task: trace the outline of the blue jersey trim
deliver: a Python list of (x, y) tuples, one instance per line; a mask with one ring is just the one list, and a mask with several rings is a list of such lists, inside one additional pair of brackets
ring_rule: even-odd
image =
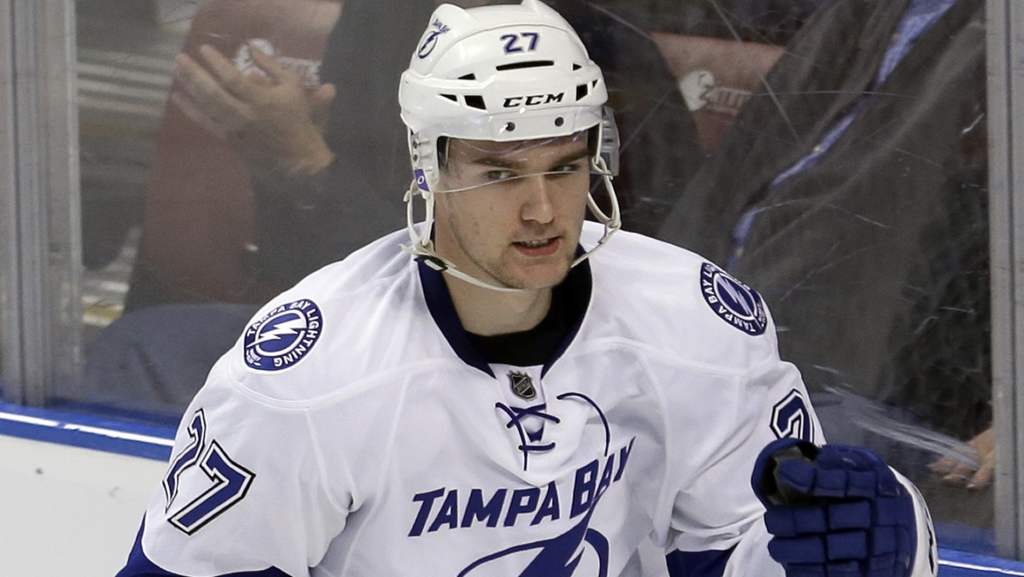
[[(578, 334), (591, 303), (593, 281), (589, 260), (585, 260), (570, 270), (563, 284), (566, 288), (573, 316), (572, 326), (558, 348), (551, 356), (542, 369), (542, 378), (553, 365), (565, 352)], [(577, 258), (585, 252), (580, 245), (576, 252)]]
[[(175, 573), (171, 573), (159, 567), (147, 558), (142, 549), (141, 540), (145, 527), (144, 521), (138, 533), (125, 567), (118, 572), (115, 577), (186, 577)], [(290, 577), (277, 567), (271, 567), (260, 571), (240, 572), (222, 575), (217, 577)]]
[(494, 377), (489, 365), (479, 352), (472, 345), (464, 328), (459, 319), (442, 273), (435, 270), (426, 265), (423, 261), (418, 261), (419, 274), (428, 310), (449, 344), (460, 358), (467, 364), (481, 371), (490, 376)]
[(0, 402), (0, 435), (67, 445), (164, 461), (169, 460), (176, 428), (121, 420), (112, 418), (16, 405)]
[(674, 551), (666, 556), (666, 561), (670, 577), (721, 577), (724, 573), (728, 561), (736, 547), (724, 551), (714, 550), (695, 552)]

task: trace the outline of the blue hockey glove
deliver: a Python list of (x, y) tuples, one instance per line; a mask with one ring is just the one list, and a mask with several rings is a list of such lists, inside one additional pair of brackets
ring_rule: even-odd
[(868, 449), (842, 445), (817, 446), (797, 439), (781, 439), (768, 445), (757, 458), (752, 479), (753, 490), (767, 509), (764, 518), (768, 530), (773, 536), (768, 547), (770, 555), (785, 568), (787, 577), (908, 577), (911, 573), (916, 547), (915, 509), (912, 497), (878, 455)]

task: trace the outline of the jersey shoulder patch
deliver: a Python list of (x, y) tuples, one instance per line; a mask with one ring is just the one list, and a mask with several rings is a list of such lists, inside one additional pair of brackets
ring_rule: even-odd
[(309, 353), (320, 338), (323, 330), (323, 319), (319, 308), (311, 299), (300, 299), (276, 306), (247, 327), (244, 334), (243, 354), (246, 366), (253, 370), (264, 372), (272, 372), (284, 370), (297, 364)]
[(763, 335), (768, 325), (767, 316), (762, 298), (757, 292), (739, 281), (720, 268), (708, 262), (702, 264), (699, 278), (701, 293), (705, 301), (715, 314), (735, 328), (753, 336)]

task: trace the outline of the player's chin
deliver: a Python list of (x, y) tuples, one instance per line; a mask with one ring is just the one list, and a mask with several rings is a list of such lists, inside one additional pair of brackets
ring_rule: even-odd
[(570, 269), (572, 259), (564, 257), (553, 257), (542, 262), (533, 261), (513, 267), (516, 288), (535, 290), (551, 288), (564, 281)]

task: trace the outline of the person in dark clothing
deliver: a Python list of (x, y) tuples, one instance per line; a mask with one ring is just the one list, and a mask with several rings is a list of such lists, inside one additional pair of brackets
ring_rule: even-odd
[[(743, 109), (721, 147), (690, 183), (659, 231), (659, 237), (705, 255), (760, 290), (774, 312), (783, 357), (799, 366), (811, 392), (843, 391), (894, 407), (930, 429), (966, 440), (982, 434), (991, 424), (989, 322), (984, 1), (978, 0), (844, 0), (825, 4), (799, 32), (767, 76), (766, 85)], [(983, 487), (992, 476), (990, 447), (981, 451), (982, 464), (966, 481)]]

